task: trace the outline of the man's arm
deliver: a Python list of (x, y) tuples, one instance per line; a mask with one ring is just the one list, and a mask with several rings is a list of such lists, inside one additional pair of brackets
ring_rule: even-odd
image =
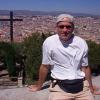
[(48, 73), (49, 69), (49, 65), (47, 65), (41, 64), (39, 71), (39, 78), (37, 84), (30, 86), (29, 85), (30, 90), (34, 92), (40, 90), (42, 87), (43, 83), (44, 83)]
[(39, 77), (38, 84), (41, 88), (43, 84), (44, 83), (48, 73), (49, 69), (49, 65), (45, 65), (41, 64), (39, 72)]
[(94, 91), (92, 83), (91, 71), (89, 66), (84, 66), (86, 67), (82, 67), (82, 71), (86, 72), (85, 73), (85, 77), (89, 84), (90, 89), (93, 94)]

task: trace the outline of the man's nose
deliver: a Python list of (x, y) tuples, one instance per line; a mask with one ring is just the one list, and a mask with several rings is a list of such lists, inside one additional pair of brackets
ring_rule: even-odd
[(63, 29), (64, 32), (68, 31), (68, 30), (65, 26)]

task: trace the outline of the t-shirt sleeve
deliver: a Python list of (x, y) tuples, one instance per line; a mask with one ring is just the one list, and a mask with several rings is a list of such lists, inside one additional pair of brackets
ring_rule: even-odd
[(86, 41), (85, 43), (84, 50), (81, 62), (81, 64), (84, 68), (84, 66), (88, 66), (88, 47)]
[(51, 59), (50, 52), (48, 48), (47, 42), (44, 42), (42, 48), (42, 64), (49, 65), (51, 65)]

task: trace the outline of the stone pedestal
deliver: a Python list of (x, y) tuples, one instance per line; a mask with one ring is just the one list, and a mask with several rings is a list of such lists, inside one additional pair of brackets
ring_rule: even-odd
[(23, 87), (23, 82), (22, 84), (23, 78), (22, 77), (18, 77), (18, 87)]

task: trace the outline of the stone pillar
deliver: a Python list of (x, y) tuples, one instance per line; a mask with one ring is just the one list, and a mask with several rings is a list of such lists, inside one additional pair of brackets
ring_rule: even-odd
[(23, 87), (23, 78), (22, 77), (18, 77), (18, 87)]

